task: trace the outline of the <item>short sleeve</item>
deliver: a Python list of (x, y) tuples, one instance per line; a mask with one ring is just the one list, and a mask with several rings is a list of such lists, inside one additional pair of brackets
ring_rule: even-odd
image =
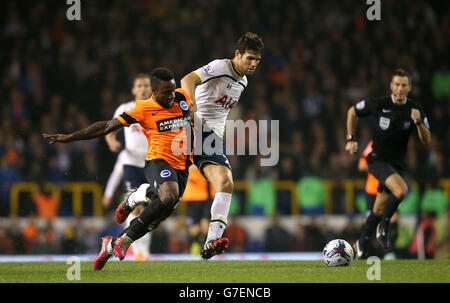
[(377, 103), (377, 99), (371, 98), (367, 98), (355, 104), (355, 111), (357, 116), (361, 117), (376, 114)]
[(123, 125), (128, 126), (135, 123), (142, 123), (144, 120), (143, 110), (143, 106), (141, 101), (137, 101), (135, 107), (132, 109), (124, 112), (116, 117)]
[(175, 92), (181, 93), (184, 97), (185, 100), (189, 107), (190, 108), (192, 107), (191, 100), (189, 93), (185, 90), (181, 88), (179, 88), (175, 90), (177, 91)]
[(219, 76), (224, 74), (224, 70), (225, 62), (222, 60), (216, 60), (212, 61), (206, 65), (194, 71), (200, 78), (202, 82), (203, 83), (209, 79), (212, 78)]

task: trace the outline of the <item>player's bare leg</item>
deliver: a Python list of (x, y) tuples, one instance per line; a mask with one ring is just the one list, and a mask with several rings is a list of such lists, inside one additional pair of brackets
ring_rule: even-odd
[(207, 238), (201, 253), (202, 258), (208, 259), (214, 256), (225, 252), (229, 245), (229, 240), (225, 238), (222, 238), (222, 236), (227, 224), (227, 218), (231, 201), (231, 197), (234, 185), (231, 171), (227, 168), (223, 166), (210, 163), (207, 163), (202, 166), (203, 175), (212, 183), (216, 192), (214, 200), (211, 207), (211, 220), (209, 226)]

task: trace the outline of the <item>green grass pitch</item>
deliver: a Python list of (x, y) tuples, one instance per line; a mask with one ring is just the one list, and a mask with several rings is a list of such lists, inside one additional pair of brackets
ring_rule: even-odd
[(93, 262), (80, 262), (80, 280), (68, 280), (67, 271), (74, 265), (63, 262), (42, 262), (0, 263), (0, 283), (145, 283), (335, 283), (450, 283), (450, 260), (398, 260), (380, 261), (380, 280), (368, 280), (367, 273), (374, 264), (367, 264), (365, 260), (354, 260), (350, 266), (344, 267), (327, 267), (322, 261), (158, 261), (136, 262), (129, 261), (119, 262), (108, 262), (102, 271), (93, 271)]

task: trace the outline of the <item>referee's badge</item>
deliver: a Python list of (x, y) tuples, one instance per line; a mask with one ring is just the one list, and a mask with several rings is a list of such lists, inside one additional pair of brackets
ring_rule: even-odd
[(379, 124), (380, 128), (383, 130), (387, 130), (389, 127), (390, 123), (390, 119), (385, 117), (380, 117)]

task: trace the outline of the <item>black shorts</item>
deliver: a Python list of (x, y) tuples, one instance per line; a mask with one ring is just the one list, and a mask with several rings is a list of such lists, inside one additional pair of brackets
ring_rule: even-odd
[(195, 224), (200, 224), (198, 223), (202, 220), (200, 219), (205, 219), (210, 220), (211, 218), (211, 212), (212, 200), (208, 199), (210, 200), (204, 201), (191, 201), (185, 202), (186, 206), (186, 212), (187, 222), (188, 226)]
[(367, 157), (368, 169), (371, 174), (380, 182), (379, 190), (384, 188), (385, 181), (390, 175), (397, 174), (402, 175), (404, 169), (399, 165), (393, 162), (389, 161), (379, 158), (372, 152)]
[(158, 195), (158, 190), (159, 186), (165, 182), (169, 181), (173, 181), (178, 183), (179, 189), (179, 199), (183, 194), (187, 185), (188, 175), (188, 170), (177, 170), (172, 167), (169, 163), (162, 159), (154, 159), (146, 162), (144, 170), (146, 179), (150, 186), (147, 191), (151, 200), (155, 199)]
[[(211, 163), (223, 166), (227, 168), (231, 171), (232, 170), (227, 157), (226, 156), (226, 145), (222, 138), (213, 131), (208, 132), (202, 132), (201, 138), (200, 142), (196, 142), (196, 146), (193, 157), (194, 163), (199, 169), (203, 176), (202, 166), (206, 163)], [(195, 138), (200, 138), (198, 134)]]
[(123, 165), (123, 180), (125, 191), (127, 191), (131, 189), (132, 188), (137, 188), (142, 184), (147, 182), (144, 171), (144, 168), (130, 165)]

